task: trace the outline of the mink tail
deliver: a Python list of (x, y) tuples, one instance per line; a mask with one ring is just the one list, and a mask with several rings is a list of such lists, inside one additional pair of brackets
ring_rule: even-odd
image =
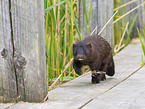
[(113, 76), (115, 73), (115, 69), (113, 57), (112, 56), (112, 60), (110, 65), (107, 69), (106, 75), (107, 74), (109, 76)]

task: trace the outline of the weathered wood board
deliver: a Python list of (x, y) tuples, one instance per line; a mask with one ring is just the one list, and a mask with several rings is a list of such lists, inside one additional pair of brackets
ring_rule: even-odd
[(133, 75), (125, 81), (111, 90), (104, 94), (98, 97), (93, 99), (92, 101), (82, 108), (83, 109), (97, 109), (95, 108), (102, 109), (144, 109), (145, 107), (145, 89), (145, 78), (144, 80), (145, 74), (145, 65), (143, 68), (138, 71)]
[(15, 73), (13, 73), (13, 69), (14, 70), (12, 66), (13, 66), (12, 63), (13, 49), (11, 37), (11, 27), (10, 18), (9, 5), (9, 1), (7, 0), (1, 0), (0, 3), (0, 102), (7, 102), (12, 101), (14, 100), (12, 99), (17, 97), (17, 91), (16, 82)]
[(44, 1), (35, 1), (31, 0), (27, 1), (21, 0), (1, 0), (0, 3), (0, 43), (0, 50), (2, 54), (5, 48), (8, 56), (3, 57), (2, 55), (0, 58), (0, 76), (1, 74), (0, 81), (0, 101), (5, 102), (13, 102), (19, 100), (34, 102), (39, 102), (43, 100), (47, 93), (47, 85), (46, 66), (45, 47), (44, 14)]
[[(113, 0), (92, 0), (91, 16), (90, 22), (89, 25), (90, 33), (92, 33), (94, 29), (95, 29), (97, 25), (98, 27), (94, 33), (95, 34), (99, 33), (103, 27), (112, 16), (113, 14)], [(110, 22), (100, 35), (103, 37), (113, 46), (113, 20), (110, 21)], [(79, 19), (79, 23), (81, 32), (83, 32), (83, 5), (82, 0), (80, 0), (79, 4), (80, 6)], [(91, 0), (85, 0), (85, 2), (87, 13), (88, 18), (89, 18), (90, 4), (90, 2)], [(86, 37), (88, 36), (88, 32), (86, 20), (85, 19), (84, 35)]]
[[(141, 30), (143, 29), (143, 20), (145, 23), (144, 9), (144, 5), (141, 6), (132, 12), (128, 15), (127, 15), (126, 19), (127, 17), (127, 21), (129, 21), (133, 20), (136, 14), (138, 14), (138, 15), (133, 28), (131, 32), (131, 37), (137, 37), (138, 36), (137, 27)], [(126, 13), (127, 12), (136, 7), (144, 2), (144, 0), (137, 0), (137, 1), (131, 4), (126, 6), (125, 9)], [(131, 1), (129, 0), (124, 0), (124, 2), (125, 3), (127, 3)], [(123, 1), (121, 1), (121, 3), (122, 5), (123, 3), (122, 4)], [(122, 9), (121, 10), (122, 12)]]
[(4, 104), (5, 103), (0, 103), (0, 109), (5, 109), (12, 106), (13, 104), (14, 106), (14, 103), (10, 103)]
[(24, 100), (29, 101), (38, 101), (42, 100), (45, 96), (47, 92), (46, 71), (46, 67), (45, 48), (45, 43), (44, 24), (44, 5), (43, 1), (35, 1), (31, 0), (27, 1), (22, 0), (16, 1), (18, 0), (12, 0), (11, 4), (12, 6), (11, 8), (12, 12), (13, 32), (13, 37), (15, 53), (18, 57), (16, 57), (19, 61), (19, 55), (20, 57), (24, 57), (27, 63), (24, 69), (20, 69), (16, 67), (16, 71), (18, 75), (17, 80), (18, 78), (19, 85), (18, 83), (18, 88), (20, 95), (22, 94), (24, 98)]

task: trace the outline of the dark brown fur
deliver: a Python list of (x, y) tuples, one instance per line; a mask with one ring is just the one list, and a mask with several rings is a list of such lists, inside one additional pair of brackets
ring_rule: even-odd
[(84, 65), (88, 65), (92, 71), (101, 71), (106, 72), (107, 75), (112, 76), (113, 76), (115, 72), (114, 67), (114, 63), (113, 59), (112, 50), (108, 42), (103, 38), (97, 35), (92, 36), (88, 37), (81, 41), (79, 41), (74, 44), (73, 45), (73, 56), (74, 54), (73, 68), (74, 68), (76, 73), (80, 75), (82, 74), (81, 67)]
[(106, 77), (104, 72), (102, 71), (98, 71), (98, 72), (94, 70), (93, 72), (92, 70), (92, 83), (95, 84), (100, 82), (101, 81), (106, 80)]

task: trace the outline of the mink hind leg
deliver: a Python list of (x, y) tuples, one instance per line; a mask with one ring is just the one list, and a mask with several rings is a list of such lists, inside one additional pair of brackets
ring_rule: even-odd
[(106, 74), (109, 76), (113, 76), (115, 73), (115, 67), (113, 57), (112, 60), (108, 67), (107, 68)]
[(106, 75), (104, 74), (100, 75), (102, 76), (101, 78), (101, 82), (102, 81), (106, 80)]

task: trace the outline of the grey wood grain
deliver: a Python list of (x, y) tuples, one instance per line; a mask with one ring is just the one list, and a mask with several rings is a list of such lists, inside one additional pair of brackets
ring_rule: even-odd
[(13, 65), (12, 62), (13, 46), (12, 48), (11, 31), (10, 18), (9, 9), (9, 0), (0, 0), (0, 102), (12, 102), (17, 96), (17, 92), (16, 81), (14, 70), (12, 66)]
[[(99, 33), (103, 27), (111, 17), (113, 14), (113, 0), (92, 0), (92, 9), (91, 18), (89, 26), (90, 30), (90, 34), (96, 27), (97, 25), (98, 27), (94, 33), (95, 34)], [(110, 21), (110, 22), (101, 34), (102, 38), (103, 36), (113, 47), (113, 20)], [(79, 17), (79, 22), (81, 33), (83, 29), (83, 5), (82, 0), (81, 0), (79, 6), (80, 6)], [(90, 0), (85, 0), (86, 7), (87, 11), (87, 15), (89, 16), (90, 2)], [(85, 19), (84, 35), (86, 37), (88, 36), (88, 32), (86, 20)]]
[(14, 102), (18, 100), (28, 101), (33, 102), (39, 102), (43, 100), (47, 93), (47, 84), (46, 65), (45, 48), (44, 15), (44, 5), (43, 1), (35, 1), (31, 0), (27, 1), (22, 0), (16, 1), (18, 0), (1, 0), (0, 3), (0, 50), (1, 54), (0, 59), (0, 102)]
[(42, 1), (38, 1), (30, 0), (26, 1), (22, 0), (11, 0), (12, 24), (13, 34), (14, 52), (15, 70), (17, 75), (18, 87), (18, 95), (22, 96), (21, 97), (21, 100), (33, 102), (37, 102), (41, 101), (45, 97), (47, 92), (46, 69), (45, 45), (44, 18), (44, 2)]
[(6, 109), (11, 106), (15, 104), (13, 103), (4, 103), (6, 104), (2, 103), (0, 105), (0, 109)]
[[(113, 11), (113, 0), (100, 0), (102, 1), (98, 0), (98, 32), (100, 32), (103, 27), (107, 22), (109, 19), (110, 18), (112, 17), (113, 13), (112, 9)], [(103, 31), (100, 35), (106, 39), (110, 44), (113, 48), (113, 18)]]
[[(131, 37), (137, 37), (138, 36), (137, 27), (141, 30), (143, 29), (143, 20), (145, 23), (144, 9), (144, 5), (138, 8), (134, 11), (132, 12), (128, 15), (127, 16), (127, 21), (130, 21), (132, 17), (133, 19), (135, 15), (138, 14), (138, 16), (135, 23), (133, 28), (131, 32)], [(126, 12), (127, 12), (139, 5), (143, 3), (145, 1), (143, 0), (137, 0), (137, 1), (125, 7)], [(129, 2), (131, 0), (124, 0), (125, 3)], [(122, 5), (122, 0), (121, 3)]]
[(144, 104), (145, 98), (145, 91), (144, 93), (145, 87), (145, 78), (144, 80), (145, 72), (145, 65), (143, 68), (138, 71), (133, 75), (125, 81), (116, 87), (100, 96), (94, 99), (83, 108), (84, 109), (97, 109), (95, 108), (102, 109), (144, 109), (145, 107), (145, 102)]

